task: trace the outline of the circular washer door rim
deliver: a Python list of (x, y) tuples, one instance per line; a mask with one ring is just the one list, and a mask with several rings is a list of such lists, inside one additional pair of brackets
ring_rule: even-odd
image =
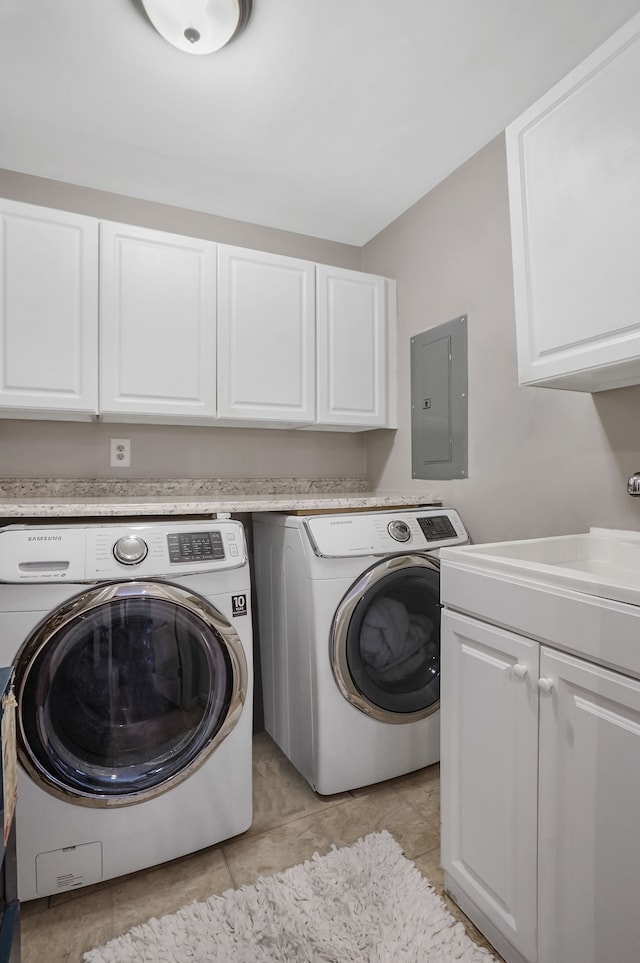
[(376, 705), (363, 696), (353, 680), (347, 658), (347, 642), (349, 626), (356, 607), (371, 588), (391, 573), (412, 568), (424, 568), (439, 574), (440, 568), (439, 561), (431, 556), (406, 553), (387, 557), (375, 563), (360, 576), (349, 589), (338, 606), (333, 619), (329, 637), (330, 663), (336, 683), (341, 693), (345, 699), (366, 715), (378, 721), (395, 724), (406, 724), (418, 721), (434, 713), (439, 707), (439, 701), (420, 710), (405, 713), (393, 712)]
[[(242, 644), (232, 624), (204, 598), (193, 592), (168, 582), (131, 581), (101, 584), (71, 598), (50, 613), (21, 647), (15, 659), (15, 685), (18, 701), (17, 721), (18, 725), (18, 754), (20, 761), (35, 783), (54, 796), (77, 805), (98, 808), (114, 808), (140, 803), (168, 791), (186, 779), (199, 768), (235, 727), (241, 716), (247, 696), (249, 679), (247, 662)], [(53, 637), (71, 623), (92, 611), (111, 602), (141, 597), (152, 600), (160, 600), (183, 609), (203, 622), (215, 637), (222, 640), (229, 661), (231, 685), (227, 709), (220, 725), (185, 766), (159, 783), (147, 789), (122, 795), (90, 794), (75, 790), (58, 779), (42, 765), (30, 748), (21, 709), (26, 682), (37, 658)]]

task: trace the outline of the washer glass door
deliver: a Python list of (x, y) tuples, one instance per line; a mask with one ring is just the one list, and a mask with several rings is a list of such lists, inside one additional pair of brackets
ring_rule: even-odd
[(438, 708), (440, 693), (440, 577), (438, 560), (429, 556), (407, 554), (388, 557), (372, 566), (351, 586), (338, 607), (333, 622), (330, 639), (331, 659), (334, 676), (343, 696), (361, 711), (378, 720), (395, 723), (408, 723), (426, 717)]
[(160, 582), (130, 582), (101, 585), (73, 598), (51, 614), (25, 643), (16, 660), (20, 759), (32, 776), (48, 791), (76, 803), (98, 806), (126, 805), (159, 794), (192, 773), (237, 723), (247, 691), (247, 666), (240, 640), (229, 622), (203, 598), (180, 587)]

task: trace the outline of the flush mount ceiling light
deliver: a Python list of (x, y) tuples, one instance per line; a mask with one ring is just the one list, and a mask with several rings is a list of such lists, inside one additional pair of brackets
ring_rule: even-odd
[(165, 40), (182, 51), (195, 54), (207, 54), (219, 50), (231, 40), (246, 24), (251, 14), (252, 0), (136, 0), (154, 27)]

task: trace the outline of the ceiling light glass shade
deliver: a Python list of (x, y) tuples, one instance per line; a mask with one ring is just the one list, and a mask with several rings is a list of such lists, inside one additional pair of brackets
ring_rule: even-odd
[(195, 54), (207, 54), (218, 50), (230, 41), (248, 21), (251, 11), (251, 0), (139, 0), (152, 24), (161, 36), (171, 44), (182, 51)]

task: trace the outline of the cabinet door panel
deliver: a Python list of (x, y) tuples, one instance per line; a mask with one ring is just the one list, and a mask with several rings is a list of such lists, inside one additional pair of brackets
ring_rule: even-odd
[(302, 260), (220, 245), (218, 268), (218, 383), (219, 387), (218, 410), (220, 418), (255, 421), (280, 421), (292, 424), (303, 424), (315, 420), (315, 308), (314, 303), (315, 269), (313, 264)]
[(607, 959), (619, 963), (638, 963), (640, 938), (640, 683), (547, 648), (541, 656), (541, 675), (554, 681), (552, 692), (540, 699), (540, 872), (539, 921), (540, 963), (601, 963)]
[(3, 200), (0, 206), (0, 405), (18, 409), (93, 414), (97, 411), (98, 273), (98, 223), (91, 218)]
[(638, 15), (507, 129), (507, 143), (520, 380), (524, 383), (546, 383), (562, 388), (592, 391), (640, 382), (640, 284), (636, 252), (640, 204), (640, 125), (636, 96), (640, 85), (640, 19)]
[(359, 425), (365, 427), (382, 427), (386, 424), (387, 404), (386, 381), (386, 348), (387, 344), (385, 279), (377, 276), (319, 265), (317, 269), (317, 298), (318, 424)]
[(104, 222), (101, 226), (101, 407), (104, 413), (123, 416), (134, 414), (192, 420), (215, 417), (215, 317), (216, 245), (211, 242), (123, 225)]
[(446, 873), (486, 917), (527, 960), (536, 958), (537, 820), (537, 676), (539, 644), (445, 609), (442, 618), (442, 749), (441, 772), (442, 800), (442, 865)]

